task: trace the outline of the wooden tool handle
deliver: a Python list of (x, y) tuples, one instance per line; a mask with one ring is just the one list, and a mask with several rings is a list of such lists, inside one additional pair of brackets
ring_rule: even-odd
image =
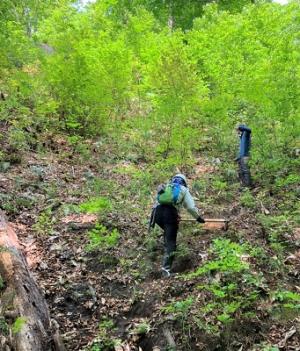
[[(230, 220), (224, 219), (216, 219), (204, 218), (205, 222), (222, 223), (226, 223)], [(197, 220), (195, 219), (190, 219), (182, 218), (184, 219), (180, 219), (180, 221), (187, 222), (193, 222)]]
[(213, 219), (205, 218), (205, 222), (227, 222), (230, 220), (226, 219)]

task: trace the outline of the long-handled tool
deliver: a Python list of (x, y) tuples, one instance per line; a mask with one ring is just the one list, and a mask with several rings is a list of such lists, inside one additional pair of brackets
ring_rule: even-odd
[[(226, 231), (228, 229), (229, 219), (219, 219), (209, 218), (205, 218), (204, 228), (207, 229), (222, 229)], [(193, 222), (197, 221), (195, 219), (183, 218), (179, 220), (181, 221), (179, 222)]]

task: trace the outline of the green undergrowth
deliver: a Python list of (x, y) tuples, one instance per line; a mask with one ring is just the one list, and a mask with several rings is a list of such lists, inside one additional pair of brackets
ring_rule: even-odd
[[(210, 254), (213, 258), (208, 261), (194, 272), (184, 276), (186, 280), (195, 279), (200, 281), (196, 288), (201, 292), (201, 298), (195, 301), (195, 306), (198, 306), (199, 312), (195, 313), (194, 318), (194, 322), (202, 329), (209, 333), (220, 333), (223, 325), (233, 322), (236, 318), (247, 317), (253, 317), (253, 310), (258, 302), (259, 298), (259, 290), (264, 287), (265, 281), (262, 273), (255, 272), (250, 262), (250, 257), (256, 256), (251, 247), (245, 244), (234, 243), (227, 239), (215, 239), (210, 250)], [(203, 298), (205, 298), (205, 304), (201, 307), (203, 303)]]
[(87, 201), (79, 205), (80, 210), (83, 212), (95, 214), (103, 213), (104, 212), (108, 212), (111, 208), (112, 206), (110, 200), (104, 197), (95, 197), (91, 198)]
[(104, 317), (99, 324), (98, 329), (98, 335), (92, 343), (93, 344), (84, 350), (89, 351), (100, 351), (113, 350), (116, 346), (120, 344), (120, 341), (111, 337), (111, 332), (115, 330), (115, 325), (113, 320), (107, 317), (106, 318)]
[[(158, 325), (170, 323), (179, 336), (178, 343), (187, 350), (191, 342), (189, 335), (201, 333), (210, 337), (221, 337), (239, 322), (254, 323), (261, 315), (268, 323), (274, 320), (285, 323), (299, 316), (299, 295), (290, 276), (293, 268), (285, 263), (285, 259), (297, 249), (294, 233), (299, 223), (295, 198), (295, 186), (294, 177), (283, 183), (279, 183), (272, 189), (259, 185), (252, 189), (242, 189), (237, 181), (235, 166), (232, 162), (216, 163), (210, 150), (209, 155), (201, 156), (206, 167), (215, 167), (212, 172), (196, 174), (196, 158), (180, 170), (174, 164), (179, 161), (170, 157), (165, 167), (157, 154), (151, 156), (151, 162), (139, 161), (132, 155), (123, 159), (101, 161), (101, 166), (95, 167), (96, 159), (90, 159), (91, 170), (83, 171), (84, 182), (70, 194), (79, 201), (64, 203), (57, 209), (45, 207), (36, 218), (33, 228), (36, 233), (52, 235), (59, 227), (59, 218), (71, 214), (89, 213), (98, 215), (97, 223), (93, 228), (77, 235), (84, 237), (86, 255), (93, 254), (93, 259), (112, 272), (116, 269), (135, 280), (135, 284), (149, 284), (147, 293), (151, 294), (150, 282), (157, 279), (163, 253), (163, 241), (158, 227), (148, 235), (147, 224), (158, 184), (168, 181), (172, 175), (180, 171), (187, 171), (191, 193), (197, 198), (197, 203), (207, 217), (230, 217), (229, 230), (225, 232), (206, 232), (201, 225), (192, 223), (181, 225), (175, 262), (198, 264), (197, 269), (183, 268), (184, 274), (180, 275), (181, 293), (177, 296), (164, 296), (161, 300), (159, 321), (150, 320), (136, 325), (128, 334), (150, 336)], [(104, 324), (99, 329), (99, 336), (89, 350), (109, 350), (119, 344), (117, 327), (106, 328)], [(50, 182), (43, 190), (52, 205), (59, 197), (58, 188)], [(198, 252), (203, 250), (202, 246), (204, 241), (211, 244), (200, 261)], [(141, 302), (146, 296), (136, 294), (133, 298)]]
[(267, 266), (265, 271), (257, 270), (259, 263), (266, 260), (267, 255), (264, 249), (246, 242), (242, 244), (227, 239), (219, 238), (214, 240), (209, 250), (209, 259), (193, 272), (183, 275), (182, 279), (186, 282), (191, 281), (195, 284), (195, 289), (192, 294), (186, 293), (184, 298), (180, 298), (164, 306), (162, 310), (165, 315), (181, 322), (185, 330), (195, 330), (199, 329), (214, 336), (222, 334), (229, 326), (234, 326), (237, 320), (255, 321), (257, 317), (257, 310), (284, 322), (291, 318), (299, 317), (299, 293), (294, 290), (292, 283), (289, 290), (282, 289), (280, 280), (276, 281), (278, 289), (274, 291), (274, 281), (270, 281)]
[(112, 231), (108, 230), (104, 225), (97, 223), (94, 228), (87, 233), (88, 239), (89, 239), (89, 243), (86, 248), (88, 252), (89, 251), (101, 250), (115, 247), (118, 243), (120, 236), (120, 235), (117, 229), (113, 229)]

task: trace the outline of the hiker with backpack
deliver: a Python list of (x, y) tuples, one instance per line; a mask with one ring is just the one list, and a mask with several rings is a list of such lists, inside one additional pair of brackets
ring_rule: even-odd
[(178, 212), (182, 206), (200, 223), (205, 223), (205, 220), (200, 216), (199, 211), (195, 204), (194, 200), (189, 191), (186, 178), (183, 174), (176, 174), (167, 185), (159, 185), (156, 202), (153, 208), (151, 216), (150, 225), (153, 228), (156, 224), (164, 230), (164, 244), (165, 250), (162, 269), (163, 275), (167, 277), (170, 276), (176, 248), (176, 242), (179, 225), (179, 216)]
[(236, 160), (238, 163), (239, 168), (239, 172), (238, 173), (241, 184), (245, 187), (251, 187), (251, 177), (249, 165), (249, 163), (248, 165), (251, 142), (251, 129), (245, 125), (241, 124), (237, 127), (237, 131), (239, 135), (240, 139), (239, 151), (238, 158), (237, 156)]

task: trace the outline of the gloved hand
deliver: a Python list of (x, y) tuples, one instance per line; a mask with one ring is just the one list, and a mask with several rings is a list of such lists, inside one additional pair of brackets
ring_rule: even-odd
[(205, 223), (204, 217), (203, 219), (201, 216), (199, 216), (196, 221), (199, 223)]

